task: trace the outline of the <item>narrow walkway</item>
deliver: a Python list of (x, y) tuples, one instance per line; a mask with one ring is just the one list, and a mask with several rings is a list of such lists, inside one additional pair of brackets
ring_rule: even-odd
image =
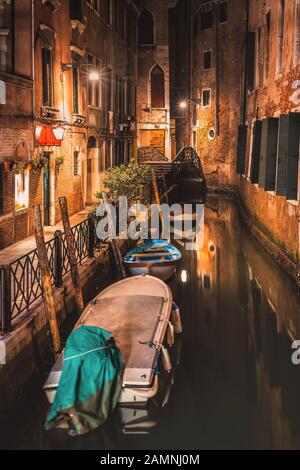
[[(11, 263), (28, 253), (34, 250), (36, 247), (35, 237), (32, 236), (22, 241), (12, 245), (0, 251), (0, 265), (6, 265)], [(84, 210), (70, 217), (70, 222), (72, 227), (77, 225), (87, 218), (91, 209), (91, 206), (87, 206)], [(44, 227), (45, 240), (47, 241), (53, 238), (56, 230), (63, 230), (62, 222), (56, 225)]]

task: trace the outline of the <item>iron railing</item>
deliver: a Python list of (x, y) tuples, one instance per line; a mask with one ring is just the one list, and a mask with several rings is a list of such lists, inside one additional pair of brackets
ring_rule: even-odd
[[(33, 250), (8, 265), (0, 267), (0, 332), (4, 333), (10, 330), (13, 322), (16, 318), (28, 310), (29, 308), (43, 293), (37, 250)], [(65, 234), (58, 230), (52, 239), (47, 242), (46, 246), (49, 262), (52, 285), (56, 287), (61, 287), (63, 277), (70, 272)], [(96, 251), (103, 242), (96, 237), (96, 220), (91, 216), (72, 228), (75, 241), (76, 249), (77, 263), (80, 264), (88, 257), (94, 257)]]

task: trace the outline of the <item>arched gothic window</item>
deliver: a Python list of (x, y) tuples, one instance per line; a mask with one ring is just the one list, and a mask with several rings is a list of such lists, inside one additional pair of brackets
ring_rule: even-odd
[(153, 69), (151, 73), (151, 107), (154, 108), (164, 108), (165, 106), (165, 89), (164, 91), (165, 86), (164, 73), (162, 69), (157, 64)]
[(154, 44), (154, 21), (152, 13), (147, 9), (143, 10), (139, 17), (138, 25), (138, 29), (139, 45), (141, 45), (146, 46), (146, 45), (150, 46)]

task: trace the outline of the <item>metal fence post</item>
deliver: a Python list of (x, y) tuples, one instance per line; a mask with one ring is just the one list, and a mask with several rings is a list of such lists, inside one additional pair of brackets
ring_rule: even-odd
[(90, 258), (94, 258), (95, 257), (94, 250), (96, 242), (95, 232), (95, 228), (93, 216), (90, 213), (88, 220), (88, 255)]
[(0, 267), (0, 282), (1, 280), (0, 289), (0, 323), (1, 333), (3, 334), (10, 330), (11, 324), (11, 267), (9, 265)]
[(62, 287), (63, 283), (63, 278), (62, 274), (63, 268), (63, 255), (62, 250), (63, 246), (62, 237), (62, 232), (59, 230), (57, 230), (54, 235), (55, 239), (54, 240), (54, 270), (55, 286), (58, 288)]

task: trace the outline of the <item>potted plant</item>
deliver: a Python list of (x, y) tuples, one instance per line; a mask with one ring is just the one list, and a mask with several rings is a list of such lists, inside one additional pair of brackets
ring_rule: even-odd
[(24, 169), (29, 170), (27, 171), (31, 171), (33, 168), (32, 162), (30, 161), (28, 162), (26, 162), (24, 166)]
[(40, 169), (41, 168), (40, 165), (40, 159), (39, 157), (36, 157), (32, 158), (29, 162), (29, 166), (30, 164), (32, 168), (34, 173), (37, 173)]
[(55, 161), (55, 165), (56, 171), (60, 172), (59, 171), (62, 166), (63, 166), (65, 158), (64, 154), (61, 154), (61, 155), (57, 157)]
[(3, 170), (7, 172), (11, 171), (13, 162), (13, 158), (11, 157), (6, 157), (2, 163), (3, 169)]
[[(108, 197), (112, 202), (117, 203), (120, 196), (126, 196), (129, 205), (131, 205), (139, 202), (141, 198), (141, 187), (146, 185), (152, 180), (151, 168), (146, 165), (139, 164), (135, 160), (131, 160), (129, 164), (127, 165), (114, 166), (106, 171), (104, 179), (104, 185), (109, 191)], [(100, 191), (95, 195), (99, 200), (102, 197)]]
[(17, 174), (21, 174), (22, 173), (24, 169), (24, 165), (23, 162), (16, 162), (16, 167), (15, 169)]

